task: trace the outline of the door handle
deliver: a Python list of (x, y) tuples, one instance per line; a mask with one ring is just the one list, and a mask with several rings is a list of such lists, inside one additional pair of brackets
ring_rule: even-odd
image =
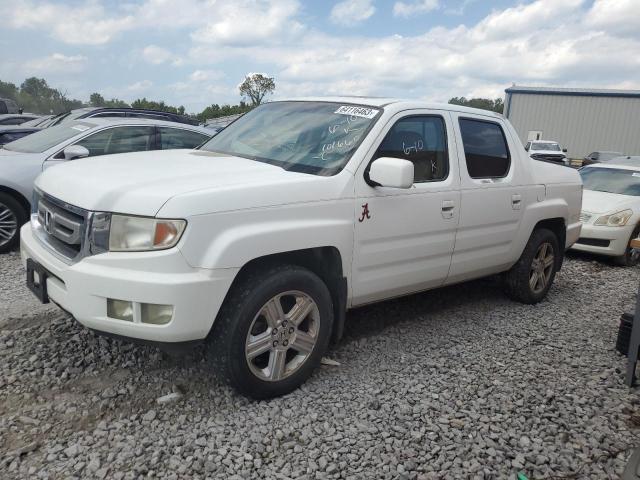
[(453, 213), (455, 206), (455, 205), (454, 201), (448, 200), (443, 200), (442, 203), (441, 209), (443, 218), (447, 219), (451, 219), (453, 217)]
[(521, 205), (521, 195), (519, 194), (513, 194), (512, 197), (512, 208), (515, 210), (519, 210)]

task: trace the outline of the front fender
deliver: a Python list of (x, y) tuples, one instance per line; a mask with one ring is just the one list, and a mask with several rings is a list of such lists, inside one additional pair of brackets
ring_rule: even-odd
[(191, 266), (199, 268), (240, 268), (252, 260), (268, 255), (310, 248), (330, 246), (337, 248), (341, 254), (344, 276), (350, 275), (353, 243), (353, 200), (339, 200), (308, 203), (269, 208), (260, 208), (196, 216), (188, 218), (189, 225), (184, 237), (178, 246)]

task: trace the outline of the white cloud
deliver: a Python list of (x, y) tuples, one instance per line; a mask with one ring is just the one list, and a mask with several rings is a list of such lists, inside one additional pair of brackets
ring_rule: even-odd
[(341, 25), (350, 26), (358, 24), (368, 19), (375, 13), (376, 9), (373, 5), (372, 0), (344, 0), (334, 5), (330, 14), (330, 19), (333, 23)]
[(28, 75), (54, 73), (78, 73), (84, 70), (88, 61), (87, 57), (80, 55), (73, 55), (69, 56), (59, 53), (55, 53), (45, 57), (36, 58), (28, 61), (23, 64), (22, 69)]
[(139, 93), (148, 91), (153, 85), (153, 82), (147, 79), (145, 80), (141, 80), (127, 86), (126, 90), (131, 93)]
[(438, 8), (439, 4), (439, 0), (415, 0), (411, 2), (398, 1), (394, 3), (393, 10), (393, 15), (397, 17), (403, 17), (407, 18), (415, 15), (427, 13)]
[(625, 33), (634, 34), (640, 38), (640, 2), (637, 0), (596, 0), (586, 17), (586, 25), (590, 27), (617, 33)]
[(107, 43), (116, 35), (135, 26), (134, 16), (130, 15), (124, 15), (117, 17), (111, 17), (103, 6), (95, 0), (90, 0), (84, 4), (68, 6), (40, 1), (25, 0), (18, 2), (5, 2), (4, 7), (0, 8), (0, 16), (10, 26), (14, 28), (22, 28), (37, 29), (47, 31), (56, 39), (69, 44), (76, 44), (97, 45)]
[(162, 64), (168, 61), (173, 57), (172, 53), (168, 50), (164, 48), (160, 47), (156, 45), (149, 45), (142, 50), (142, 55), (145, 60), (149, 63), (157, 65)]

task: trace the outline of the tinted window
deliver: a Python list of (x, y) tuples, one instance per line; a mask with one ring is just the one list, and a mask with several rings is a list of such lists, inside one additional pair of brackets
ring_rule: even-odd
[(6, 133), (0, 134), (0, 145), (2, 145), (6, 144), (30, 134), (32, 132), (8, 132)]
[(83, 146), (89, 150), (91, 156), (141, 151), (152, 150), (154, 131), (153, 127), (127, 126), (129, 127), (119, 127), (103, 130), (87, 137), (76, 143)]
[(510, 165), (510, 156), (505, 137), (500, 125), (492, 122), (460, 118), (459, 120), (468, 173), (473, 178), (499, 178), (507, 175)]
[(164, 127), (159, 127), (161, 149), (191, 149), (200, 145), (210, 138), (211, 136), (197, 132), (179, 129)]
[(90, 116), (93, 118), (102, 118), (109, 117), (107, 118), (122, 117), (126, 117), (126, 114), (123, 112), (101, 112), (103, 113), (98, 113)]
[(558, 144), (550, 143), (544, 143), (534, 142), (531, 147), (532, 150), (540, 150), (555, 151), (559, 151), (561, 150), (559, 145)]
[(9, 117), (11, 118), (7, 118), (0, 120), (0, 125), (19, 125), (23, 123), (28, 120), (29, 120), (29, 117), (25, 118), (17, 117)]
[(446, 141), (445, 125), (443, 119), (437, 116), (413, 116), (399, 120), (387, 134), (376, 152), (375, 158), (384, 157), (402, 158), (411, 161), (414, 165), (414, 183), (443, 180), (447, 177), (449, 168)]

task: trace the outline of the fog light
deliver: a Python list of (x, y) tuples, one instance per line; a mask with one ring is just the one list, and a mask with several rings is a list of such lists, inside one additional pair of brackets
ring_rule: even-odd
[(132, 302), (113, 299), (107, 299), (107, 317), (127, 321), (133, 321), (133, 306)]
[(173, 315), (173, 306), (171, 305), (152, 304), (142, 303), (141, 306), (141, 321), (144, 323), (160, 325), (166, 324), (170, 322)]

